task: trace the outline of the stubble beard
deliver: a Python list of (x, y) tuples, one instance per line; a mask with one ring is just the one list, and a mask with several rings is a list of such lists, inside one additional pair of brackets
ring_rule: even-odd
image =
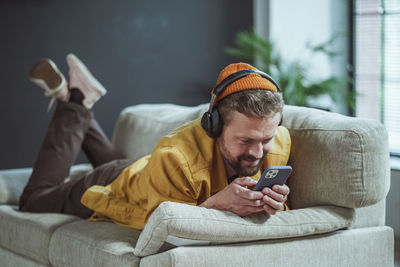
[(256, 166), (246, 167), (242, 166), (240, 163), (243, 161), (248, 161), (246, 160), (253, 161), (258, 159), (256, 157), (246, 154), (242, 154), (240, 155), (236, 158), (231, 155), (225, 145), (223, 138), (222, 137), (220, 144), (220, 148), (222, 157), (225, 163), (229, 165), (236, 173), (239, 177), (246, 176), (252, 176), (256, 174), (260, 169), (261, 168), (266, 155), (267, 154), (263, 152), (263, 156), (262, 157), (259, 161)]

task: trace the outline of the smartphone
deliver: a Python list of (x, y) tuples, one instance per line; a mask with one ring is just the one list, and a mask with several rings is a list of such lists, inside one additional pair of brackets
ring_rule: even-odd
[(254, 188), (252, 189), (256, 191), (261, 191), (264, 187), (268, 187), (270, 188), (274, 185), (276, 184), (283, 185), (291, 174), (292, 170), (291, 166), (271, 166), (264, 170), (258, 182)]

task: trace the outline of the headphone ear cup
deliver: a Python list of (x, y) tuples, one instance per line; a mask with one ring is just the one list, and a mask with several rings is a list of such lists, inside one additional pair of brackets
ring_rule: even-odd
[(215, 107), (211, 113), (212, 127), (212, 137), (215, 138), (219, 136), (221, 134), (223, 126), (223, 121), (219, 113), (218, 108)]
[(220, 117), (218, 110), (215, 107), (211, 113), (208, 111), (204, 113), (201, 120), (201, 125), (202, 127), (206, 132), (209, 137), (214, 138), (218, 137), (221, 134), (222, 130), (222, 120)]
[(204, 113), (201, 120), (201, 125), (202, 127), (211, 138), (212, 136), (212, 122), (211, 113), (208, 111)]

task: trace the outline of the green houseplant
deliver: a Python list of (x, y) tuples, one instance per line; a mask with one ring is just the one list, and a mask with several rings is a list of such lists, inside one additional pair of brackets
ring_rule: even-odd
[[(284, 100), (286, 104), (301, 106), (314, 106), (311, 101), (321, 96), (328, 95), (333, 102), (340, 102), (345, 101), (350, 108), (354, 109), (354, 94), (348, 90), (348, 86), (351, 81), (350, 77), (330, 77), (326, 79), (318, 80), (312, 80), (304, 62), (295, 61), (289, 62), (284, 61), (280, 53), (276, 48), (273, 43), (264, 39), (253, 30), (240, 32), (236, 35), (235, 42), (235, 47), (228, 47), (224, 49), (225, 53), (247, 62), (261, 70), (271, 75), (279, 84), (282, 90)], [(309, 45), (306, 48), (310, 50), (312, 54), (318, 53), (322, 53), (331, 58), (339, 54), (329, 49), (337, 37), (337, 35), (330, 40), (325, 43), (313, 46)]]

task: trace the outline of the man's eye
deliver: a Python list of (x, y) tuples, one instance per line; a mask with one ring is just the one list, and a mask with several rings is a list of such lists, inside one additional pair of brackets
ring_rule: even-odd
[(242, 138), (241, 143), (246, 144), (252, 143), (251, 142), (251, 140), (247, 139), (243, 139)]
[(273, 138), (266, 140), (265, 140), (262, 142), (263, 144), (264, 145), (269, 143), (272, 139)]

